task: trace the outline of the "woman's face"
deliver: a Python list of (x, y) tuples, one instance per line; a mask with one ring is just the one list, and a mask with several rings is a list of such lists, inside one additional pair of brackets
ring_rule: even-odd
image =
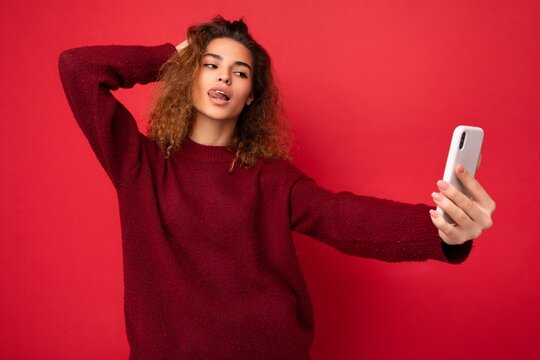
[(252, 91), (253, 61), (249, 50), (241, 43), (229, 38), (218, 38), (209, 42), (201, 60), (201, 65), (192, 86), (192, 97), (198, 121), (202, 118), (221, 121), (235, 121), (244, 107), (253, 101)]

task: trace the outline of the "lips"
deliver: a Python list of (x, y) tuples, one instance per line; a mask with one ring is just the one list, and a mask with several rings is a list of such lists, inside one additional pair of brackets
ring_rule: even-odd
[(214, 87), (208, 91), (208, 95), (209, 95), (211, 99), (216, 100), (220, 102), (227, 102), (230, 100), (231, 96), (230, 92), (226, 88), (220, 87)]

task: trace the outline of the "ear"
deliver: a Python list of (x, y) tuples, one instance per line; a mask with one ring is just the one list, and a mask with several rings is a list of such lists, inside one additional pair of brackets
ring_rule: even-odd
[(254, 97), (253, 94), (250, 94), (247, 99), (246, 101), (246, 105), (248, 106), (254, 101)]

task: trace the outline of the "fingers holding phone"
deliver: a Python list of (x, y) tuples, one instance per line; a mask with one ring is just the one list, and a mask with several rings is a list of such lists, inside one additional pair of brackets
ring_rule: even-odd
[(478, 181), (469, 173), (466, 170), (461, 164), (456, 167), (456, 175), (458, 179), (463, 185), (466, 189), (470, 197), (476, 201), (486, 212), (492, 213), (495, 211), (496, 205), (492, 198)]
[(491, 198), (478, 182), (465, 171), (462, 173), (459, 165), (456, 169), (457, 176), (463, 180), (463, 184), (466, 188), (471, 196), (467, 196), (451, 184), (441, 180), (437, 183), (440, 192), (431, 194), (436, 205), (444, 211), (454, 222), (448, 223), (440, 213), (434, 210), (430, 211), (432, 221), (439, 230), (439, 235), (447, 244), (461, 244), (468, 240), (479, 237), (483, 232), (491, 227), (493, 223), (491, 216), (495, 208), (495, 204)]
[(486, 191), (474, 177), (481, 160), (481, 147), (483, 139), (483, 130), (477, 127), (459, 126), (455, 129), (452, 139), (443, 179), (437, 182), (440, 193), (432, 193), (433, 200), (437, 206), (437, 211), (433, 210), (430, 211), (432, 222), (438, 228), (440, 237), (448, 244), (461, 244), (468, 240), (476, 238), (484, 231), (491, 227), (493, 223), (491, 216), (495, 209), (495, 203)]

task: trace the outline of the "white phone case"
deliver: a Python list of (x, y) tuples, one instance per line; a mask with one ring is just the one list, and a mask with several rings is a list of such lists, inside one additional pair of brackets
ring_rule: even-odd
[[(452, 184), (460, 191), (469, 197), (468, 192), (457, 178), (455, 174), (455, 167), (459, 164), (463, 165), (466, 170), (474, 177), (478, 164), (484, 133), (482, 128), (463, 125), (461, 125), (455, 128), (452, 138), (444, 173), (443, 180)], [(456, 223), (438, 206), (437, 211), (442, 214), (446, 221), (450, 223)]]

